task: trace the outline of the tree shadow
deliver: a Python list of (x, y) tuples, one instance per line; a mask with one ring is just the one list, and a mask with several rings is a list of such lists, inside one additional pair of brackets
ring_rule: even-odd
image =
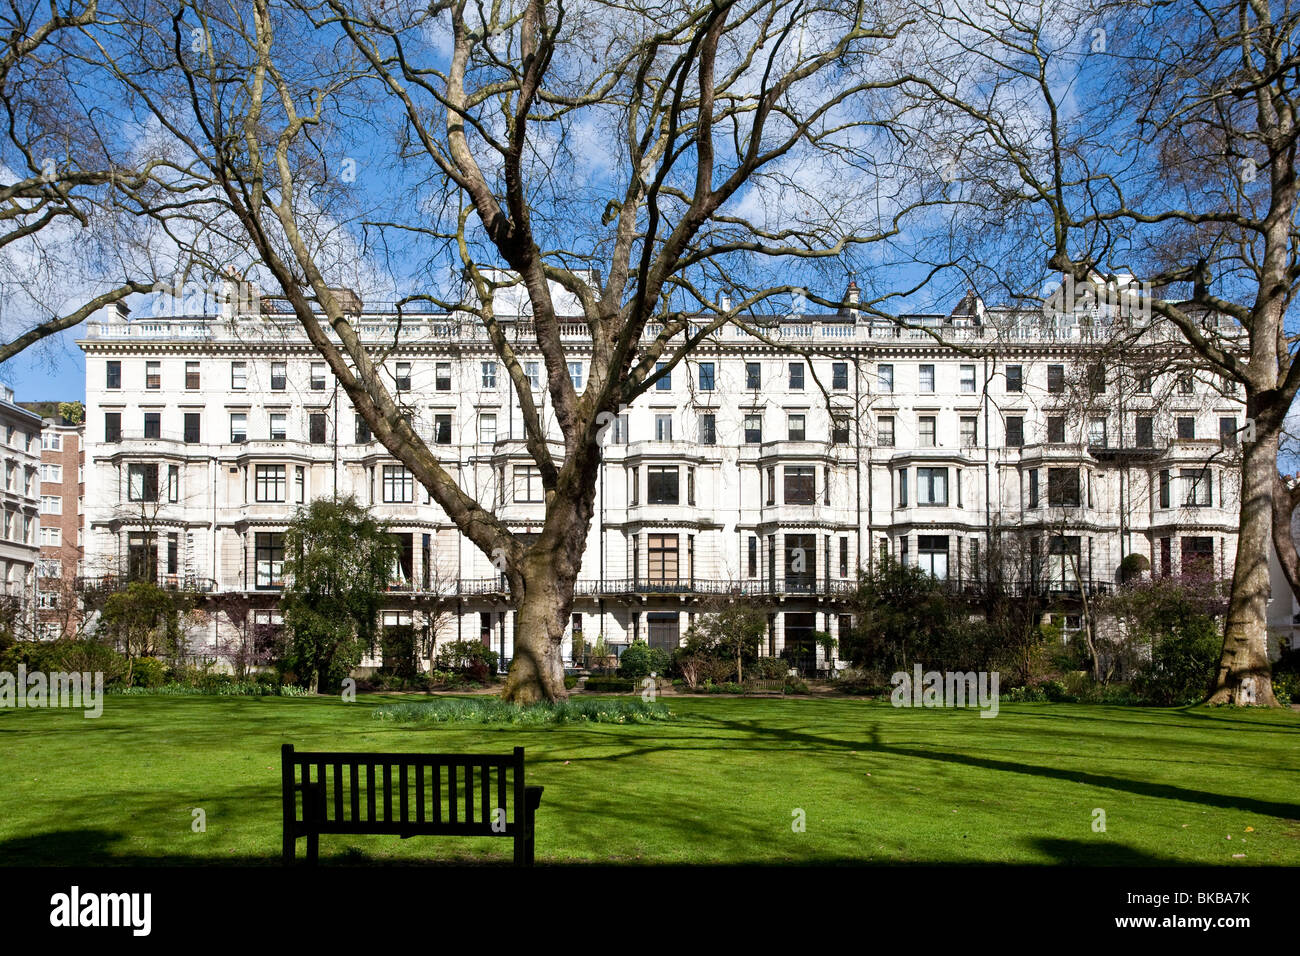
[(761, 726), (751, 721), (744, 722), (715, 717), (707, 719), (731, 729), (792, 742), (912, 758), (945, 764), (953, 764), (1021, 775), (1026, 775), (1119, 791), (1161, 799), (1188, 802), (1221, 809), (1231, 809), (1295, 821), (1300, 819), (1300, 804), (1238, 796), (1231, 796), (1169, 784), (1165, 784), (1085, 771), (1035, 765), (950, 752), (938, 752), (884, 743), (876, 726), (871, 725), (869, 741), (856, 743), (831, 740), (808, 733)]

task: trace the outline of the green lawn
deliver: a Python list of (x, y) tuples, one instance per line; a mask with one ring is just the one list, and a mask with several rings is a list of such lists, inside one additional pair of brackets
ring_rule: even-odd
[[(1300, 864), (1300, 713), (1163, 710), (1039, 704), (1004, 705), (996, 719), (980, 719), (974, 710), (900, 710), (883, 703), (848, 700), (668, 699), (677, 720), (643, 725), (588, 724), (538, 728), (392, 724), (371, 719), (380, 697), (349, 704), (335, 699), (116, 697), (96, 721), (67, 710), (0, 710), (0, 864), (278, 862), (280, 834), (279, 745), (292, 741), (299, 749), (506, 752), (515, 744), (527, 747), (528, 781), (547, 788), (538, 819), (538, 862), (651, 863), (875, 863)], [(322, 861), (509, 860), (510, 841), (324, 837)], [(191, 832), (194, 807), (206, 811), (207, 832)], [(1094, 808), (1105, 810), (1106, 832), (1093, 831)], [(806, 832), (791, 829), (796, 807), (806, 814)]]

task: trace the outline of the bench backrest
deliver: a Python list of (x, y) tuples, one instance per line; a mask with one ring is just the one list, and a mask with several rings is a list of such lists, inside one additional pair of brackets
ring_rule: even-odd
[(282, 773), (285, 825), (295, 831), (306, 825), (320, 833), (427, 835), (451, 835), (516, 836), (524, 818), (524, 747), (515, 747), (512, 754), (464, 754), (297, 752), (290, 743), (282, 746)]

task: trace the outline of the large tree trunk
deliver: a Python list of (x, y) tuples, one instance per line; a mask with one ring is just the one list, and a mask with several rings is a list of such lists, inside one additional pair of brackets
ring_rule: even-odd
[(1278, 449), (1278, 423), (1256, 413), (1256, 441), (1243, 443), (1242, 481), (1237, 552), (1222, 653), (1216, 680), (1207, 702), (1217, 704), (1277, 706), (1271, 683), (1271, 665), (1268, 652), (1267, 605), (1270, 593), (1268, 554), (1272, 544), (1272, 496)]
[(513, 657), (502, 698), (513, 703), (530, 704), (543, 700), (554, 701), (566, 699), (568, 694), (564, 684), (562, 641), (566, 622), (572, 606), (574, 581), (562, 582), (555, 568), (542, 561), (536, 561), (524, 578), (524, 596), (515, 609), (517, 615)]

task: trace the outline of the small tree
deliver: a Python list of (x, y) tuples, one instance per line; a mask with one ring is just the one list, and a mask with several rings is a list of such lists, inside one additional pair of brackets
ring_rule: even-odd
[(939, 670), (982, 669), (992, 655), (990, 629), (982, 622), (972, 622), (967, 604), (951, 595), (944, 583), (919, 567), (907, 566), (887, 557), (863, 577), (853, 602), (857, 623), (850, 635), (840, 639), (841, 656), (855, 666), (869, 668), (883, 674), (909, 669), (915, 664)]
[(743, 661), (747, 658), (751, 660), (756, 657), (767, 627), (767, 618), (764, 612), (750, 604), (732, 603), (704, 615), (688, 630), (686, 646), (690, 652), (709, 652), (735, 661), (737, 682), (743, 682)]
[(115, 643), (127, 660), (125, 682), (130, 685), (135, 661), (143, 657), (162, 657), (175, 661), (183, 655), (185, 645), (182, 617), (191, 607), (191, 597), (187, 593), (162, 588), (150, 581), (135, 581), (106, 599), (98, 626), (100, 636)]
[(285, 533), (285, 587), (281, 603), (282, 614), (290, 636), (283, 665), (316, 691), (321, 685), (336, 686), (360, 660), (364, 650), (374, 647), (382, 598), (400, 551), (386, 524), (379, 521), (351, 497), (336, 500), (320, 499), (297, 511)]

